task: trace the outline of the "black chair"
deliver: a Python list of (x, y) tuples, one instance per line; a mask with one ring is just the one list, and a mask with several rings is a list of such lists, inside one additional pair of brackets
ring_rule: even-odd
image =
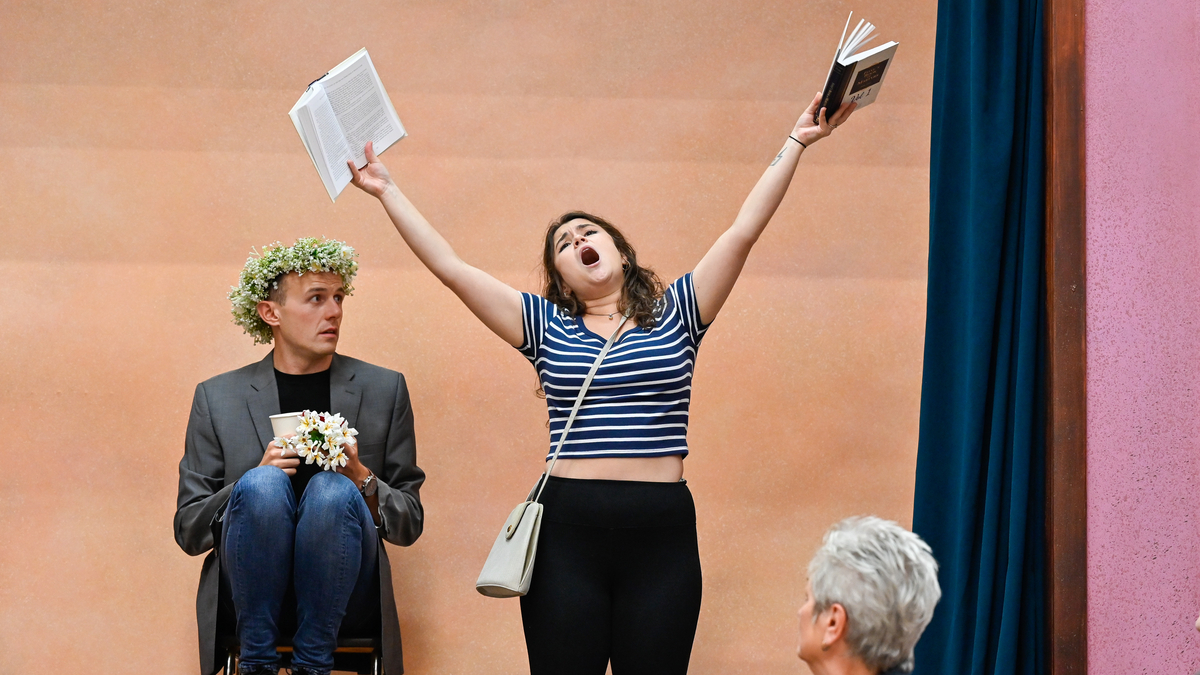
[[(344, 634), (339, 634), (334, 656), (334, 671), (356, 672), (360, 675), (384, 675), (382, 656), (382, 625), (379, 613), (379, 593), (377, 580), (371, 592), (371, 597), (376, 598), (370, 604), (372, 612), (359, 616), (356, 627), (349, 627), (343, 624)], [(223, 574), (219, 588), (217, 627), (217, 644), (218, 654), (225, 653), (225, 675), (236, 675), (240, 654), (240, 643), (236, 634), (236, 618), (232, 598)], [(285, 637), (277, 647), (281, 667), (290, 667), (293, 649), (291, 640), (295, 627), (295, 613), (285, 608), (295, 606), (294, 590), (290, 589), (284, 601), (285, 609), (280, 618), (280, 629)]]
[[(363, 617), (358, 628), (347, 627), (344, 633), (339, 635), (334, 657), (334, 670), (354, 672), (364, 675), (383, 675), (381, 624), (377, 613)], [(236, 675), (240, 654), (240, 644), (236, 634), (236, 620), (231, 599), (223, 583), (221, 589), (221, 600), (218, 613), (217, 649), (225, 654), (225, 675)], [(294, 617), (286, 611), (281, 618), (280, 628), (285, 636), (276, 649), (280, 656), (281, 667), (290, 667), (293, 649), (291, 639), (294, 629)], [(285, 603), (291, 603), (295, 600), (290, 593)]]
[[(383, 675), (381, 641), (380, 637), (356, 638), (347, 638), (339, 637), (334, 656), (334, 670), (354, 672), (364, 675)], [(235, 635), (223, 635), (219, 646), (227, 653), (225, 671), (225, 675), (236, 675), (240, 651), (240, 645)], [(290, 643), (276, 647), (281, 657), (281, 667), (290, 667), (292, 648)]]

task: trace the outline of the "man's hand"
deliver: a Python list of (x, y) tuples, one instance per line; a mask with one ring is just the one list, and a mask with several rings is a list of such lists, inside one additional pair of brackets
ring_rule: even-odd
[(267, 447), (259, 466), (264, 466), (268, 465), (275, 466), (283, 470), (286, 475), (290, 476), (294, 475), (299, 464), (300, 460), (293, 452), (289, 451), (287, 456), (284, 456), (283, 449), (278, 446), (274, 440)]
[[(361, 490), (367, 477), (371, 475), (371, 471), (360, 462), (357, 452), (357, 442), (354, 438), (342, 448), (347, 458), (347, 464), (343, 467), (338, 467), (334, 469), (352, 480), (355, 486)], [(377, 494), (364, 498), (376, 526), (381, 525), (381, 517), (379, 513), (379, 498)]]
[(342, 447), (347, 459), (347, 464), (343, 467), (335, 467), (336, 471), (348, 477), (354, 482), (355, 486), (361, 489), (363, 482), (370, 473), (370, 470), (362, 464), (359, 460), (357, 452), (357, 442), (352, 439)]

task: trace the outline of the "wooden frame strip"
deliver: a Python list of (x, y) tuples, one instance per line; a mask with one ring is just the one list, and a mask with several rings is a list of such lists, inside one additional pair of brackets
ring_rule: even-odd
[(1084, 0), (1045, 0), (1046, 192), (1047, 365), (1047, 466), (1046, 503), (1047, 546), (1046, 569), (1048, 666), (1050, 675), (1085, 675), (1087, 671), (1086, 404), (1085, 184), (1084, 83)]

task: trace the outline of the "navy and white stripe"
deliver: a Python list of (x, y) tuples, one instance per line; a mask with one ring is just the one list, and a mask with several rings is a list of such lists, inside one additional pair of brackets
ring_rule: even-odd
[[(559, 456), (565, 458), (687, 456), (686, 438), (692, 379), (697, 348), (709, 326), (701, 324), (690, 273), (671, 283), (657, 307), (655, 327), (649, 331), (635, 327), (617, 339), (593, 379)], [(570, 316), (564, 309), (539, 296), (523, 292), (524, 345), (518, 350), (534, 365), (547, 400), (550, 423), (550, 457), (564, 427), (584, 379), (608, 338), (591, 332), (579, 317)]]

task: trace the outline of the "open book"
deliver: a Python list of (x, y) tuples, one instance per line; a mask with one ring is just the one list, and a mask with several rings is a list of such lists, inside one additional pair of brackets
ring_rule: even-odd
[[(861, 19), (850, 35), (846, 34), (853, 12), (849, 16), (831, 66), (823, 92), (820, 107), (826, 108), (826, 120), (830, 119), (841, 106), (856, 102), (861, 109), (874, 101), (880, 91), (885, 76), (899, 43), (892, 41), (865, 51), (858, 51), (877, 36), (872, 34), (876, 26)], [(819, 107), (814, 116), (814, 122), (818, 121)]]
[(406, 134), (366, 50), (361, 49), (309, 86), (289, 114), (331, 199), (335, 200), (353, 178), (346, 160), (353, 159), (357, 168), (367, 165), (363, 147), (369, 140), (374, 142), (374, 150), (378, 155)]

